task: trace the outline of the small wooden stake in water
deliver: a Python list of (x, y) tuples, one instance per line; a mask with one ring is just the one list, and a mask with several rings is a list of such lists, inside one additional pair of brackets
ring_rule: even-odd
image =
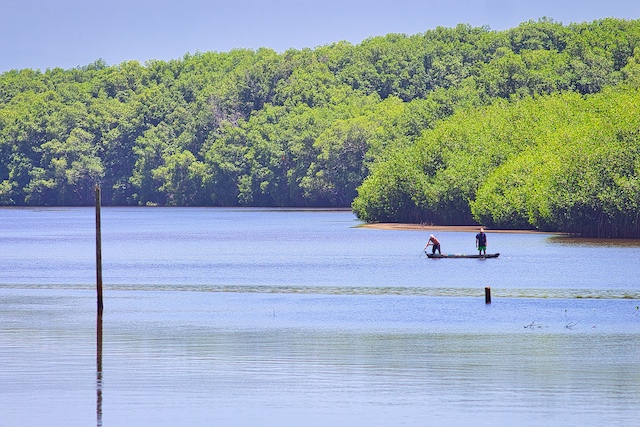
[(487, 304), (491, 304), (491, 291), (490, 287), (485, 287), (485, 303)]
[(97, 289), (97, 304), (98, 314), (101, 315), (103, 311), (103, 303), (102, 280), (102, 266), (101, 243), (101, 220), (100, 216), (101, 202), (100, 189), (99, 185), (96, 185), (95, 190), (96, 224), (96, 267)]

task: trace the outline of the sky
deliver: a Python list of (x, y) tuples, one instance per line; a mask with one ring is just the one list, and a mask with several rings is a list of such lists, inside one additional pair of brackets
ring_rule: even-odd
[(31, 68), (43, 71), (58, 67), (65, 69), (85, 66), (101, 58), (109, 65), (116, 65), (128, 60), (136, 60), (143, 64), (149, 60), (167, 60), (183, 58), (185, 54), (210, 51), (227, 52), (236, 48), (256, 49), (266, 47), (282, 53), (288, 49), (314, 48), (340, 41), (357, 44), (370, 37), (381, 36), (391, 33), (418, 34), (439, 27), (454, 27), (459, 24), (488, 27), (499, 31), (515, 27), (523, 22), (546, 17), (565, 24), (587, 22), (608, 17), (640, 20), (640, 0), (390, 0), (171, 0), (0, 0), (0, 73), (15, 69)]

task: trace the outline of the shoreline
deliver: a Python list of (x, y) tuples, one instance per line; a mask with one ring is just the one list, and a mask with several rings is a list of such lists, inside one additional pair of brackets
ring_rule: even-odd
[[(459, 232), (472, 232), (477, 233), (482, 226), (478, 225), (462, 225), (452, 226), (430, 225), (403, 223), (367, 223), (360, 225), (360, 227), (384, 230), (398, 230), (421, 231), (436, 231)], [(484, 231), (487, 233), (502, 233), (535, 234), (545, 234), (560, 235), (565, 233), (553, 232), (548, 232), (533, 230), (494, 229), (484, 227)]]

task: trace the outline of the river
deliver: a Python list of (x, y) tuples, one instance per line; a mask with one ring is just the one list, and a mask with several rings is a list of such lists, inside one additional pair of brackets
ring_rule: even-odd
[[(545, 234), (488, 232), (488, 252), (500, 252), (497, 259), (427, 259), (422, 252), (430, 231), (366, 229), (349, 211), (203, 208), (107, 208), (102, 209), (104, 315), (96, 316), (94, 210), (89, 208), (0, 208), (0, 426), (129, 426), (222, 425), (301, 426), (459, 426), (636, 425), (640, 417), (640, 284), (640, 245), (634, 241), (580, 240)], [(465, 232), (435, 232), (445, 253), (474, 253), (475, 234)], [(484, 287), (492, 288), (492, 304), (485, 304)]]

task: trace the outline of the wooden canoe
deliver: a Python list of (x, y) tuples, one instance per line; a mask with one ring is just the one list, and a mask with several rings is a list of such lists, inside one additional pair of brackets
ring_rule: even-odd
[(476, 258), (480, 259), (487, 258), (497, 258), (500, 254), (498, 253), (482, 255), (474, 254), (433, 254), (425, 252), (427, 257), (435, 259), (444, 258)]

